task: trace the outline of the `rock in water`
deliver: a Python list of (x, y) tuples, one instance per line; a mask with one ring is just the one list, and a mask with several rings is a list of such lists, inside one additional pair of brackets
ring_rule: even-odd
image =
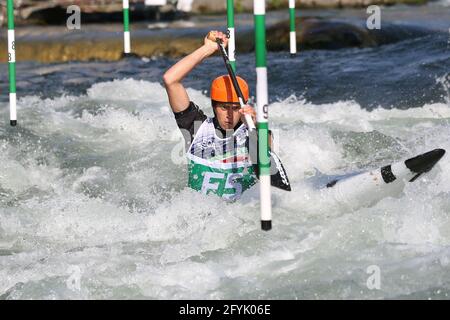
[[(395, 42), (406, 39), (425, 35), (429, 32), (426, 30), (409, 26), (396, 26), (387, 24), (380, 30), (368, 30), (365, 26), (313, 17), (313, 18), (296, 18), (297, 39), (300, 49), (327, 49), (331, 50), (352, 47), (372, 47)], [(289, 50), (289, 22), (285, 21), (268, 28), (267, 33), (268, 50), (274, 51)]]

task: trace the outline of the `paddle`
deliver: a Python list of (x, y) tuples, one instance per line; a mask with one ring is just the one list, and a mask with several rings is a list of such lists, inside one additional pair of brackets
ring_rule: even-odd
[[(236, 76), (234, 72), (227, 54), (221, 39), (217, 38), (216, 41), (218, 43), (219, 49), (223, 58), (234, 88), (237, 93), (239, 101), (241, 108), (245, 106), (247, 102), (244, 97), (237, 80)], [(256, 128), (252, 118), (249, 114), (245, 114), (245, 118), (249, 131), (251, 132), (256, 130)]]
[[(290, 183), (285, 170), (278, 156), (273, 151), (269, 150), (271, 160), (271, 164), (275, 164), (276, 172), (271, 171), (271, 185), (286, 191), (291, 191)], [(246, 114), (245, 117), (249, 131), (249, 154), (256, 175), (259, 179), (259, 169), (256, 161), (252, 161), (257, 158), (258, 150), (254, 146), (258, 146), (257, 139), (256, 128), (252, 118), (250, 115)], [(247, 102), (244, 97), (241, 90), (235, 74), (221, 39), (217, 38), (216, 40), (228, 72), (233, 84), (233, 86), (238, 96), (241, 109), (245, 106)]]

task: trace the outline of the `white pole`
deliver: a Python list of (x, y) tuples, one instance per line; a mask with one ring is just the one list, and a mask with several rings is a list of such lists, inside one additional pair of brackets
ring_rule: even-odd
[(234, 14), (234, 0), (227, 0), (227, 23), (229, 39), (228, 44), (228, 57), (234, 72), (236, 72), (235, 51), (235, 35)]
[(16, 87), (16, 62), (15, 45), (14, 10), (14, 4), (13, 0), (7, 0), (8, 31), (8, 54), (9, 76), (9, 85), (10, 91), (9, 95), (10, 107), (10, 126), (17, 126), (17, 114), (16, 110), (17, 106)]
[(130, 54), (131, 50), (130, 29), (129, 31), (129, 0), (123, 0), (123, 14), (124, 34), (124, 56), (126, 56)]
[(265, 18), (265, 0), (254, 0), (255, 41), (256, 64), (257, 82), (256, 92), (257, 106), (257, 120), (258, 142), (258, 161), (260, 185), (261, 226), (262, 230), (269, 231), (272, 226), (271, 182), (270, 169), (268, 122), (268, 86), (266, 60), (266, 41)]
[(290, 23), (290, 52), (291, 56), (295, 56), (297, 52), (296, 29), (296, 24), (295, 19), (296, 15), (295, 6), (295, 0), (289, 0)]

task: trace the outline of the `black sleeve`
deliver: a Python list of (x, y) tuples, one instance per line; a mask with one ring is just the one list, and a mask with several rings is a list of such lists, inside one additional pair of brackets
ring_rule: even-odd
[(181, 131), (185, 139), (186, 145), (189, 146), (196, 132), (200, 126), (207, 118), (207, 117), (199, 107), (195, 103), (191, 101), (187, 109), (181, 112), (174, 113), (175, 119), (179, 128)]

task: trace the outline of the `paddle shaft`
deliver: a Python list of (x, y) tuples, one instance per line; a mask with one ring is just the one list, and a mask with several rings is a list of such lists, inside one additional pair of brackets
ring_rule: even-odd
[[(234, 88), (238, 96), (241, 109), (245, 106), (247, 102), (244, 97), (239, 85), (235, 74), (227, 54), (225, 49), (220, 39), (216, 39), (217, 44), (218, 42), (219, 51), (220, 51), (226, 66), (229, 75), (232, 81), (233, 85)], [(257, 130), (256, 129), (256, 128), (252, 118), (249, 114), (245, 114), (245, 118), (249, 131)]]

